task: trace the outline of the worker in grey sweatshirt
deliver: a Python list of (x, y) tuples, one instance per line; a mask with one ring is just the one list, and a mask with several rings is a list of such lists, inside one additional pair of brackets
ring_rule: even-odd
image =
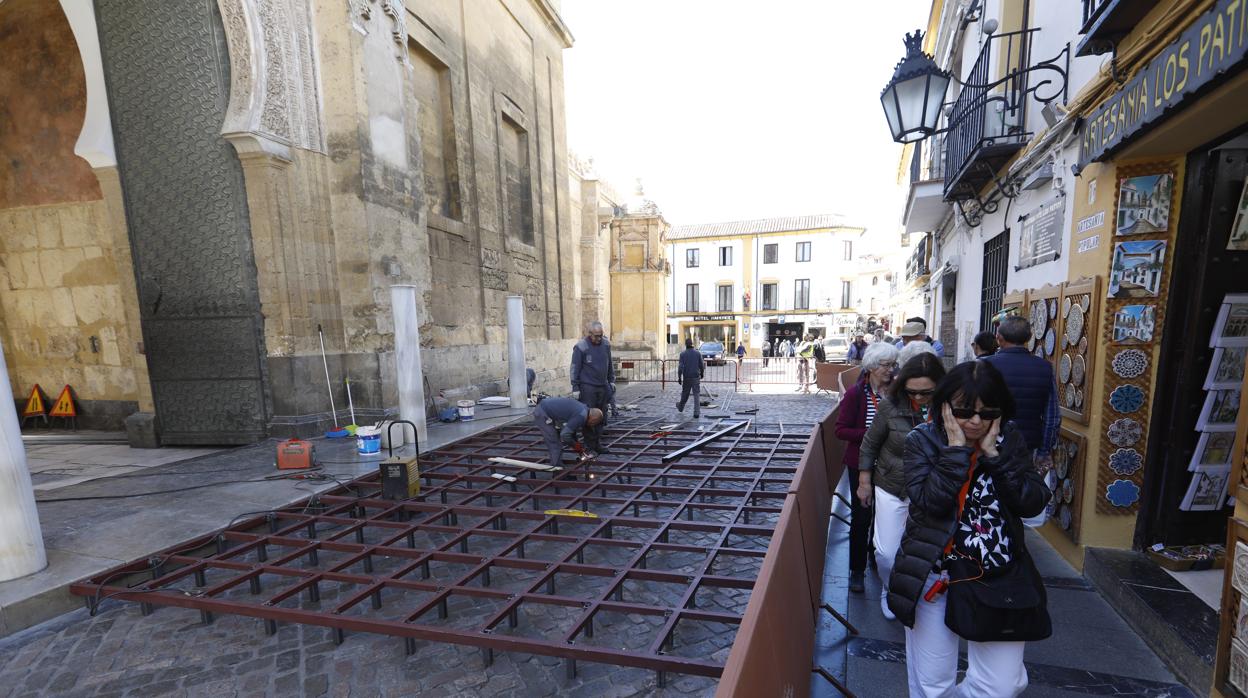
[[(592, 322), (586, 337), (578, 341), (573, 350), (570, 372), (572, 390), (579, 392), (579, 400), (588, 408), (601, 410), (604, 414), (608, 408), (615, 378), (609, 342), (605, 339), (602, 322)], [(608, 450), (601, 445), (601, 434), (605, 424), (605, 417), (602, 422), (585, 430), (585, 446), (596, 453), (604, 453)]]
[(682, 412), (691, 394), (693, 398), (693, 416), (696, 418), (700, 417), (700, 382), (704, 374), (704, 361), (700, 352), (693, 347), (693, 340), (688, 337), (685, 341), (686, 349), (679, 355), (678, 374), (678, 381), (682, 387), (680, 399), (677, 404), (678, 411)]
[(603, 412), (598, 409), (590, 409), (578, 401), (570, 398), (546, 398), (539, 403), (533, 412), (534, 422), (541, 432), (548, 451), (551, 466), (561, 466), (563, 448), (571, 447), (577, 442), (577, 431), (587, 430), (600, 423), (603, 418)]

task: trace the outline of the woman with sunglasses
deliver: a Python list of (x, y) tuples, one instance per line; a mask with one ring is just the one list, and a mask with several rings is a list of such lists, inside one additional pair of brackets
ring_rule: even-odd
[[(895, 346), (876, 341), (865, 350), (861, 366), (861, 378), (853, 385), (847, 388), (840, 403), (834, 434), (846, 444), (843, 463), (847, 471), (851, 488), (855, 487), (859, 479), (858, 470), (860, 445), (885, 398), (885, 392), (892, 379), (898, 353)], [(868, 558), (868, 535), (872, 514), (871, 509), (860, 502), (857, 497), (851, 497), (850, 550), (850, 591), (856, 593), (865, 592), (865, 574)]]
[(959, 364), (938, 383), (930, 405), (933, 421), (919, 425), (907, 435), (904, 456), (905, 490), (909, 500), (908, 520), (890, 581), (889, 606), (906, 627), (906, 659), (910, 697), (934, 698), (955, 695), (960, 637), (968, 639), (968, 668), (963, 682), (956, 685), (956, 696), (1014, 698), (1028, 686), (1023, 660), (1025, 640), (1041, 639), (1051, 633), (1043, 585), (1026, 548), (1022, 519), (1042, 512), (1050, 493), (1032, 463), (1024, 438), (1011, 422), (1015, 404), (1001, 374), (987, 362), (973, 361)]
[(858, 469), (857, 496), (864, 507), (874, 506), (874, 543), (876, 564), (881, 584), (881, 610), (887, 620), (895, 619), (887, 604), (889, 578), (907, 519), (908, 501), (906, 496), (903, 457), (906, 438), (912, 429), (930, 419), (929, 408), (937, 383), (945, 374), (945, 369), (933, 351), (910, 357), (893, 380), (888, 400), (881, 401), (879, 411), (861, 444)]

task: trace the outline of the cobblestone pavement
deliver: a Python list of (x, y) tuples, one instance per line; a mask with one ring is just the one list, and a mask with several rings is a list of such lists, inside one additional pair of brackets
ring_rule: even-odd
[[(328, 628), (281, 624), (276, 635), (266, 636), (261, 620), (224, 615), (208, 626), (201, 625), (198, 611), (163, 607), (143, 617), (137, 605), (106, 600), (95, 618), (82, 609), (0, 640), (0, 696), (242, 696), (267, 695), (342, 696), (589, 696), (598, 697), (711, 695), (716, 681), (696, 676), (671, 676), (661, 690), (652, 671), (579, 661), (576, 678), (568, 679), (564, 662), (558, 658), (497, 651), (489, 667), (480, 649), (420, 641), (415, 655), (406, 656), (401, 638), (349, 633), (344, 644), (336, 645)], [(707, 385), (712, 395), (699, 420), (710, 427), (721, 417), (738, 418), (737, 411), (758, 408), (756, 422), (806, 428), (826, 415), (835, 402), (831, 397), (808, 395), (760, 395), (733, 392), (731, 385)], [(620, 386), (617, 403), (637, 406), (622, 415), (650, 417), (661, 423), (692, 420), (690, 406), (684, 416), (674, 410), (679, 388), (662, 389), (655, 383)], [(707, 625), (680, 629), (674, 652), (687, 656), (727, 658), (733, 628)], [(623, 616), (599, 627), (596, 638), (627, 646), (654, 631), (643, 616)], [(570, 621), (554, 611), (521, 620), (520, 629), (544, 636), (556, 635)], [(721, 593), (698, 600), (700, 605), (742, 611), (749, 595)], [(700, 562), (671, 556), (663, 565), (673, 570)], [(654, 589), (635, 589), (638, 598), (659, 592)]]

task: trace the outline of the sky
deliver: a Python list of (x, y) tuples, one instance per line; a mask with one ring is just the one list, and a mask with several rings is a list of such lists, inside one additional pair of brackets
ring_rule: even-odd
[(576, 40), (564, 54), (568, 144), (573, 154), (594, 158), (595, 169), (627, 202), (640, 176), (646, 192), (673, 225), (819, 213), (840, 213), (868, 229), (875, 246), (895, 241), (904, 198), (896, 183), (901, 146), (892, 143), (878, 96), (904, 53), (903, 34), (926, 26), (930, 0), (891, 0), (870, 3), (832, 0), (563, 0), (561, 14)]

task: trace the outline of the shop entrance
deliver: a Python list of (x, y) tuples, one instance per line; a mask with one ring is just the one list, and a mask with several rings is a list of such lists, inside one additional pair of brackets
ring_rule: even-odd
[[(1188, 467), (1214, 470), (1231, 462), (1240, 381), (1243, 375), (1245, 349), (1210, 348), (1214, 328), (1227, 335), (1228, 319), (1218, 317), (1227, 294), (1248, 294), (1248, 249), (1229, 249), (1231, 230), (1248, 171), (1248, 143), (1236, 138), (1236, 148), (1204, 149), (1189, 154), (1171, 278), (1198, 280), (1168, 298), (1148, 450), (1158, 460), (1147, 464), (1135, 539), (1137, 548), (1160, 542), (1170, 545), (1224, 542), (1225, 538), (1228, 494), (1224, 487), (1219, 495), (1203, 494), (1206, 510), (1184, 510), (1182, 506), (1197, 473)], [(1123, 321), (1123, 332), (1129, 334), (1138, 323)], [(1209, 372), (1215, 357), (1226, 370)]]
[(736, 324), (732, 322), (725, 323), (715, 322), (696, 322), (692, 323), (681, 323), (682, 346), (684, 337), (692, 339), (695, 349), (702, 342), (714, 341), (723, 343), (725, 347), (725, 352), (730, 353), (735, 351), (737, 340)]
[(787, 323), (770, 323), (766, 325), (767, 337), (767, 341), (771, 344), (773, 351), (773, 355), (778, 346), (785, 340), (795, 344), (801, 341), (805, 328), (805, 324), (800, 322), (789, 322)]

